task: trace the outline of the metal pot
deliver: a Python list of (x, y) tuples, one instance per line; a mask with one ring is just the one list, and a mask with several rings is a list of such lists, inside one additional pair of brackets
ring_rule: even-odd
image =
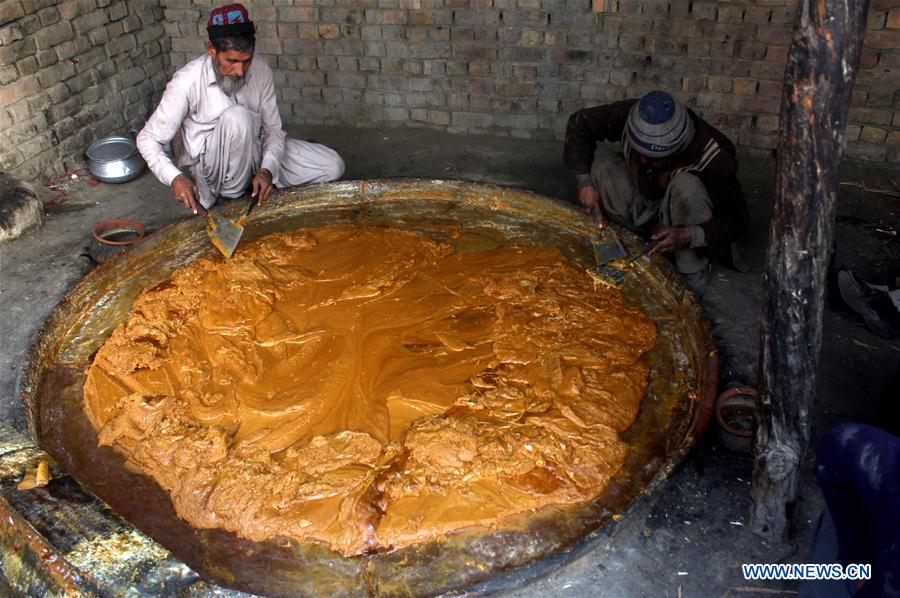
[[(472, 587), (475, 594), (496, 592), (518, 582), (502, 575), (521, 566), (519, 581), (546, 574), (568, 558), (579, 557), (592, 538), (613, 533), (593, 531), (621, 517), (642, 517), (642, 509), (628, 509), (639, 496), (658, 488), (700, 435), (717, 387), (716, 349), (700, 308), (686, 293), (673, 269), (658, 256), (636, 261), (621, 289), (630, 303), (643, 309), (657, 326), (658, 344), (642, 359), (650, 369), (648, 389), (637, 418), (623, 437), (630, 447), (626, 463), (602, 495), (591, 501), (526, 514), (506, 530), (475, 528), (396, 550), (346, 558), (314, 543), (253, 542), (218, 529), (193, 528), (177, 516), (168, 497), (153, 480), (128, 470), (121, 455), (97, 444), (96, 433), (84, 416), (82, 388), (94, 354), (119, 324), (126, 320), (140, 292), (165, 282), (175, 270), (201, 257), (222, 260), (208, 239), (206, 219), (190, 218), (146, 236), (140, 243), (94, 269), (71, 290), (48, 317), (23, 367), (21, 385), (30, 433), (66, 472), (109, 505), (79, 504), (68, 547), (81, 538), (119, 537), (121, 518), (110, 524), (110, 513), (119, 513), (142, 532), (133, 531), (142, 563), (166, 576), (166, 587), (189, 583), (177, 558), (196, 570), (206, 580), (262, 595), (320, 595), (324, 590), (337, 595), (395, 595), (457, 593)], [(407, 179), (380, 181), (352, 181), (284, 190), (250, 214), (247, 241), (272, 232), (335, 224), (361, 223), (406, 227), (447, 243), (462, 240), (475, 248), (488, 247), (497, 234), (518, 244), (557, 245), (566, 256), (587, 269), (595, 264), (590, 240), (596, 230), (592, 221), (574, 207), (527, 192), (471, 182)], [(98, 579), (101, 594), (125, 594), (127, 580), (100, 575), (106, 561), (84, 559), (81, 579)], [(630, 252), (640, 252), (641, 241), (622, 229), (617, 235)], [(236, 201), (224, 208), (226, 217), (235, 217), (240, 207)], [(85, 496), (77, 487), (68, 496)], [(119, 558), (115, 549), (102, 558)], [(38, 567), (48, 567), (48, 559), (39, 560)], [(54, 502), (54, 515), (62, 508)]]
[(86, 152), (89, 162), (89, 170), (94, 177), (106, 183), (121, 183), (129, 181), (141, 174), (146, 167), (146, 163), (138, 151), (135, 141), (129, 137), (119, 136), (111, 136), (96, 141), (89, 146)]

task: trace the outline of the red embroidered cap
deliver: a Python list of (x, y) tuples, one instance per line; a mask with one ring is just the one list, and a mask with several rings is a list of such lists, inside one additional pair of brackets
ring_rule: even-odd
[(233, 4), (214, 9), (211, 11), (207, 27), (229, 25), (239, 23), (251, 22), (250, 21), (248, 12), (244, 6), (240, 4)]
[(242, 4), (231, 4), (222, 7), (216, 8), (211, 11), (207, 26), (210, 41), (211, 40), (222, 37), (255, 35), (255, 28), (253, 23), (249, 18), (248, 10)]

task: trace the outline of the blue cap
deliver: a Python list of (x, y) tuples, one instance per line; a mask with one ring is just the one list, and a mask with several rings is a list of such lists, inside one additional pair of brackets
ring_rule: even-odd
[(630, 110), (626, 126), (626, 136), (636, 151), (651, 158), (659, 158), (672, 155), (690, 143), (694, 134), (693, 122), (685, 107), (669, 94), (663, 91), (655, 90), (644, 95)]

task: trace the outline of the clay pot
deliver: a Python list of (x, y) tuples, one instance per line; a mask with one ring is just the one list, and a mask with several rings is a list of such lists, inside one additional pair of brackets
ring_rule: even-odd
[(136, 244), (144, 238), (146, 232), (143, 225), (135, 221), (124, 220), (111, 220), (102, 222), (96, 225), (93, 230), (89, 254), (93, 260), (99, 264), (104, 262), (116, 253), (129, 246)]
[(754, 427), (755, 405), (758, 390), (750, 387), (736, 387), (727, 389), (717, 398), (715, 406), (715, 416), (718, 424), (717, 435), (719, 442), (724, 448), (737, 453), (747, 454), (751, 452)]

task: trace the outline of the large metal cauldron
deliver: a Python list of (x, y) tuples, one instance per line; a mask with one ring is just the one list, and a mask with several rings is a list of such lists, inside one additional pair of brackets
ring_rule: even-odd
[[(204, 219), (192, 218), (157, 232), (90, 273), (56, 306), (32, 349), (25, 371), (22, 388), (32, 434), (63, 468), (120, 514), (210, 581), (247, 591), (277, 595), (322, 594), (427, 595), (471, 586), (510, 570), (571, 549), (660, 483), (685, 454), (708, 419), (707, 400), (715, 389), (715, 351), (699, 308), (661, 257), (638, 261), (622, 290), (628, 299), (643, 309), (659, 328), (658, 345), (646, 356), (651, 367), (648, 390), (635, 424), (623, 436), (632, 447), (622, 472), (599, 498), (587, 504), (523, 517), (517, 530), (502, 531), (478, 530), (456, 534), (439, 543), (424, 544), (386, 553), (344, 558), (320, 546), (249, 542), (221, 530), (195, 530), (176, 517), (167, 498), (151, 479), (124, 470), (123, 459), (109, 448), (97, 449), (95, 434), (81, 412), (81, 388), (93, 354), (126, 317), (138, 293), (166, 279), (177, 268), (215, 251), (206, 236)], [(446, 223), (454, 222), (463, 234), (454, 241), (469, 247), (485, 247), (499, 236), (520, 244), (553, 244), (585, 268), (592, 264), (590, 219), (573, 207), (523, 191), (461, 181), (388, 180), (341, 183), (280, 192), (267, 206), (252, 213), (245, 237), (252, 238), (272, 232), (336, 223), (368, 222), (387, 223), (433, 235), (446, 235)], [(638, 240), (621, 232), (625, 246), (634, 251)]]

